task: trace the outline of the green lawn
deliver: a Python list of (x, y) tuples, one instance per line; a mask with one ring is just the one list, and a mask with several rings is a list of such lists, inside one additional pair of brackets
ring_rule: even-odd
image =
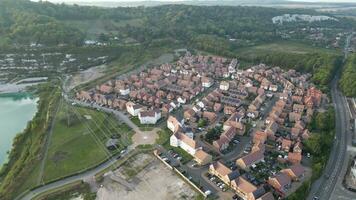
[(106, 151), (105, 144), (107, 138), (115, 135), (119, 135), (119, 150), (109, 152), (114, 153), (131, 144), (131, 136), (133, 133), (130, 128), (123, 124), (119, 124), (116, 119), (108, 114), (85, 108), (75, 107), (64, 103), (61, 108), (57, 116), (45, 165), (44, 176), (44, 181), (46, 182), (81, 171), (82, 170), (95, 166), (106, 159), (108, 155)]
[(165, 146), (165, 145), (169, 144), (170, 137), (172, 134), (168, 128), (164, 128), (157, 132), (158, 136), (159, 136), (156, 140), (156, 142), (157, 144)]

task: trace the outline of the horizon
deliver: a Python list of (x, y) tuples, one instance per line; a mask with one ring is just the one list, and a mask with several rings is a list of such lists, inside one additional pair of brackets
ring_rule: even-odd
[[(47, 1), (56, 3), (69, 2), (97, 2), (95, 3), (102, 2), (121, 2), (125, 3), (132, 2), (181, 2), (188, 1), (203, 2), (206, 0), (45, 0)], [(356, 0), (283, 0), (285, 1), (303, 3), (303, 2), (308, 3), (356, 3)], [(33, 1), (37, 2), (40, 0), (30, 0)], [(216, 0), (207, 0), (210, 1), (218, 1)], [(225, 2), (228, 1), (233, 1), (231, 0), (225, 0)], [(276, 0), (279, 1), (281, 0)]]

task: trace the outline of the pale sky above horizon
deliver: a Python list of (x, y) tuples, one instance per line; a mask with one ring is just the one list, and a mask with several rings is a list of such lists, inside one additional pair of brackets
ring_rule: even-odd
[[(147, 1), (151, 1), (149, 0), (49, 0), (47, 1), (54, 2), (130, 2)], [(356, 3), (356, 0), (289, 0), (287, 1), (304, 2), (336, 2), (334, 3), (341, 2), (351, 2)], [(150, 0), (153, 1), (171, 2), (188, 1), (190, 0)], [(31, 0), (34, 1), (39, 1), (37, 0)], [(200, 0), (198, 1), (202, 1), (204, 0)]]

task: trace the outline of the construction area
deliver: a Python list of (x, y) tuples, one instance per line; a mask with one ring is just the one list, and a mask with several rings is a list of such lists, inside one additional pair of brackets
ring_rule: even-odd
[(105, 174), (105, 177), (103, 182), (97, 193), (97, 200), (118, 200), (118, 196), (120, 200), (145, 199), (165, 200), (176, 199), (195, 199), (198, 193), (195, 191), (186, 183), (181, 179), (171, 170), (151, 154), (138, 154), (132, 158), (118, 169), (113, 172)]

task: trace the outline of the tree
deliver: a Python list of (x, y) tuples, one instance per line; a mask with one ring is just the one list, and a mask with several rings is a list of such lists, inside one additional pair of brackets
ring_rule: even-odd
[(201, 128), (206, 126), (207, 124), (207, 120), (203, 118), (200, 118), (198, 122), (198, 127), (200, 127)]

